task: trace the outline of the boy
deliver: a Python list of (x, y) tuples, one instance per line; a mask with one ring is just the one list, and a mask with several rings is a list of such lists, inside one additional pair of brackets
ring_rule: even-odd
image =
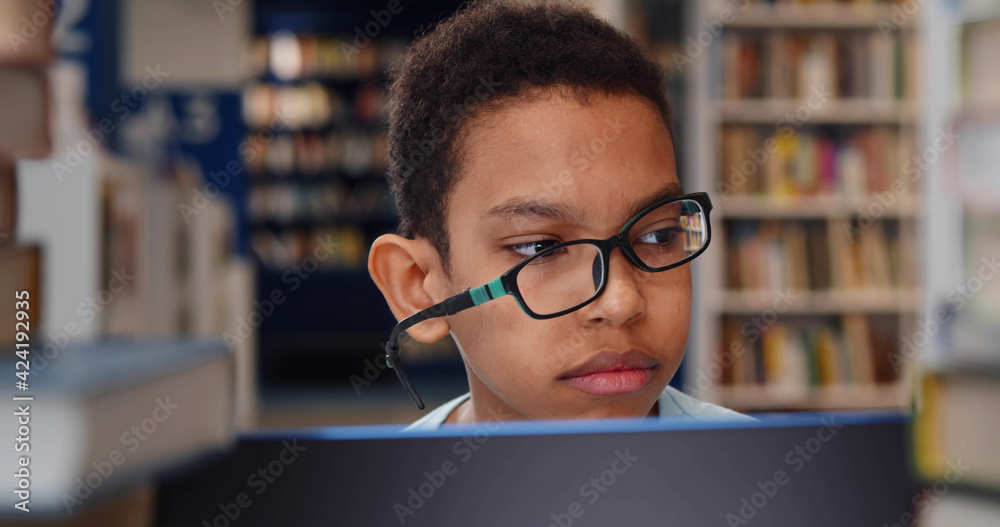
[[(663, 416), (747, 418), (736, 412), (695, 399), (667, 386), (680, 364), (688, 337), (691, 309), (691, 277), (687, 263), (708, 246), (708, 196), (677, 200), (682, 193), (676, 172), (670, 114), (661, 70), (632, 40), (582, 7), (559, 3), (474, 2), (418, 39), (390, 72), (389, 180), (401, 218), (399, 234), (382, 235), (372, 244), (368, 270), (398, 320), (425, 313), (401, 325), (416, 340), (428, 343), (452, 335), (465, 362), (470, 390), (412, 424), (407, 430), (437, 428), (440, 424), (506, 420)], [(555, 245), (583, 239), (593, 242)]]

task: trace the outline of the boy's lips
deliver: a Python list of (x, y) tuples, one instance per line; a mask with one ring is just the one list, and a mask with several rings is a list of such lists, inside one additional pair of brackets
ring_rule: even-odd
[(583, 363), (561, 374), (558, 380), (588, 394), (597, 395), (610, 395), (634, 393), (643, 389), (652, 380), (652, 372), (659, 367), (659, 363), (649, 355), (637, 349), (631, 349), (624, 352), (605, 350), (594, 355)]

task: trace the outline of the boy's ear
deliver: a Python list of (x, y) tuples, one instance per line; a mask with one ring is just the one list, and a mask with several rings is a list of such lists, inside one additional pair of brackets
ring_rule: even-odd
[[(434, 299), (438, 294), (432, 287), (440, 282), (441, 265), (437, 251), (424, 239), (411, 240), (395, 234), (386, 234), (378, 237), (373, 243), (369, 254), (368, 269), (373, 280), (385, 298), (395, 318), (399, 321), (436, 303)], [(407, 334), (420, 342), (431, 343), (438, 341), (449, 333), (450, 325), (444, 317), (424, 321), (408, 329)]]

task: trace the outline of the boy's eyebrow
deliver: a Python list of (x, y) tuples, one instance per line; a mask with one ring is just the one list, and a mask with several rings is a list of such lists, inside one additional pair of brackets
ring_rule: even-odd
[(515, 197), (497, 206), (491, 208), (483, 214), (483, 218), (492, 221), (500, 222), (510, 220), (516, 217), (532, 217), (543, 218), (572, 223), (578, 219), (577, 211), (569, 209), (561, 204), (539, 201), (524, 197)]
[[(581, 223), (580, 213), (578, 209), (567, 208), (563, 204), (540, 201), (525, 197), (515, 197), (497, 206), (491, 208), (483, 214), (483, 218), (492, 221), (507, 221), (516, 217), (531, 217), (542, 218), (577, 224)], [(653, 194), (634, 202), (628, 215), (629, 219), (654, 203), (684, 194), (681, 185), (675, 182), (671, 182)]]
[(630, 219), (643, 210), (657, 202), (685, 194), (680, 184), (676, 182), (670, 182), (664, 187), (652, 195), (638, 201), (634, 203), (627, 217)]

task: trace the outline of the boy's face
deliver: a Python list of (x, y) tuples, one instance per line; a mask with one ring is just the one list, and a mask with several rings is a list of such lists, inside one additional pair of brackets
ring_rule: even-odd
[[(533, 252), (530, 242), (559, 242), (583, 238), (603, 239), (617, 233), (650, 197), (681, 193), (669, 133), (653, 106), (638, 97), (591, 95), (591, 105), (583, 105), (554, 91), (545, 91), (546, 95), (514, 104), (471, 124), (461, 147), (463, 165), (448, 205), (447, 226), (451, 241), (451, 276), (437, 300), (492, 280)], [(528, 317), (510, 295), (462, 312), (446, 319), (465, 359), (474, 401), (479, 408), (500, 408), (528, 419), (646, 416), (678, 367), (688, 339), (691, 301), (691, 279), (688, 265), (658, 273), (645, 273), (630, 264), (620, 249), (611, 254), (608, 282), (602, 296), (581, 309), (554, 319), (539, 320)], [(564, 375), (605, 349), (619, 354), (634, 349), (648, 356), (651, 368), (568, 379)], [(516, 203), (515, 214), (493, 214), (496, 209)], [(553, 209), (568, 211), (570, 218), (550, 217)]]

